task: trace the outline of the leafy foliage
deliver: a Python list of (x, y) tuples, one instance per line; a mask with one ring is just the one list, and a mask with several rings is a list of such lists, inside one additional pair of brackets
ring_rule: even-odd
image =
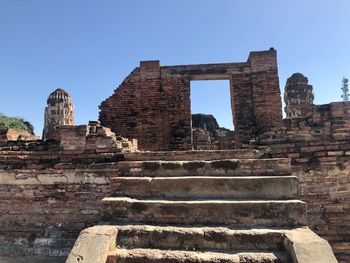
[(0, 129), (7, 128), (11, 128), (23, 131), (26, 131), (34, 135), (34, 128), (32, 124), (28, 121), (25, 120), (21, 118), (13, 117), (6, 116), (0, 113)]

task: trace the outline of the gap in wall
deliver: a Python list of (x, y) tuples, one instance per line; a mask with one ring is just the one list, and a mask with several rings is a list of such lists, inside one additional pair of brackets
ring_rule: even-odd
[(234, 139), (234, 129), (231, 106), (230, 85), (229, 80), (209, 80), (201, 81), (193, 80), (190, 87), (191, 99), (192, 127), (192, 145), (194, 150), (226, 150), (235, 148)]
[(232, 115), (230, 95), (230, 84), (229, 80), (192, 80), (190, 85), (191, 99), (191, 113), (194, 114), (200, 113), (213, 115), (216, 119), (220, 127), (223, 127), (232, 130), (234, 130)]

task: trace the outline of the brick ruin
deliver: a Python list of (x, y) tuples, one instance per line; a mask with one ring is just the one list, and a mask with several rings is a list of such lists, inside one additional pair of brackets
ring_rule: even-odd
[(314, 101), (313, 87), (308, 84), (308, 79), (300, 73), (295, 73), (288, 79), (285, 88), (284, 99), (286, 106), (285, 111), (287, 118), (304, 117), (311, 116), (313, 112), (313, 99)]
[(39, 138), (39, 137), (34, 135), (27, 131), (22, 131), (11, 128), (7, 128), (3, 129), (0, 129), (0, 144), (1, 142), (5, 143), (8, 141), (27, 140), (38, 140)]
[(339, 262), (348, 262), (350, 258), (350, 232), (348, 219), (349, 215), (350, 182), (349, 178), (350, 164), (350, 104), (346, 102), (333, 102), (328, 104), (318, 105), (313, 104), (312, 86), (308, 84), (307, 78), (299, 73), (295, 73), (287, 81), (285, 92), (287, 118), (283, 120), (283, 127), (275, 128), (259, 135), (255, 142), (254, 148), (266, 151), (272, 157), (282, 158), (287, 157), (292, 159), (293, 173), (299, 177), (299, 195), (301, 199), (306, 201), (308, 205), (309, 226), (319, 234), (329, 241), (338, 258)]
[(55, 140), (56, 138), (55, 130), (56, 126), (69, 125), (74, 125), (74, 110), (71, 98), (67, 92), (62, 89), (57, 89), (50, 94), (47, 100), (47, 105), (45, 109), (44, 121), (43, 140)]
[(190, 97), (190, 82), (194, 80), (215, 80), (224, 79), (230, 81), (231, 104), (235, 130), (235, 142), (238, 148), (247, 143), (259, 133), (281, 125), (282, 117), (282, 110), (278, 76), (276, 51), (272, 47), (269, 51), (250, 52), (247, 62), (237, 63), (209, 64), (177, 66), (161, 66), (159, 61), (142, 61), (139, 66), (132, 71), (115, 91), (113, 95), (100, 104), (100, 120), (102, 125), (108, 127), (117, 134), (129, 138), (134, 138), (138, 139), (140, 150), (192, 150), (191, 106)]
[(235, 148), (234, 141), (234, 131), (219, 126), (214, 116), (213, 115), (199, 114), (192, 114), (192, 142), (194, 150), (226, 150)]
[[(314, 105), (312, 87), (301, 73), (293, 74), (287, 81), (284, 95), (287, 118), (283, 119), (275, 50), (271, 50), (251, 53), (247, 62), (218, 64), (178, 66), (160, 66), (159, 61), (143, 62), (127, 77), (113, 95), (100, 105), (100, 121), (78, 126), (71, 125), (55, 126), (55, 140), (5, 140), (0, 143), (0, 260), (11, 263), (24, 256), (43, 262), (64, 262), (76, 241), (76, 247), (67, 262), (75, 262), (72, 256), (86, 253), (76, 248), (86, 246), (82, 239), (95, 241), (87, 250), (98, 250), (104, 262), (140, 262), (146, 258), (151, 262), (177, 262), (185, 259), (189, 262), (214, 262), (215, 256), (226, 262), (336, 262), (329, 251), (328, 244), (315, 235), (312, 231), (329, 242), (339, 263), (350, 262), (349, 202), (350, 198), (350, 102), (334, 102), (322, 105)], [(232, 110), (235, 127), (235, 150), (193, 150), (190, 102), (190, 81), (198, 79), (230, 79)], [(303, 261), (298, 256), (298, 247), (326, 253), (316, 259), (311, 257)], [(77, 241), (79, 231), (102, 223), (110, 226), (98, 226), (84, 230)], [(210, 253), (204, 258), (200, 252), (210, 250), (220, 254)], [(237, 255), (226, 255), (227, 250), (239, 251)], [(253, 255), (256, 250), (261, 254)]]

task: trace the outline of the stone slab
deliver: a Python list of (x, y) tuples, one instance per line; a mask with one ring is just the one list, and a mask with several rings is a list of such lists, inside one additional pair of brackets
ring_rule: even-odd
[(291, 164), (289, 158), (275, 158), (273, 159), (227, 159), (208, 161), (138, 161), (123, 161), (118, 163), (119, 175), (124, 176), (205, 176), (230, 176), (277, 175), (289, 175), (291, 172)]
[(114, 254), (108, 257), (107, 263), (170, 263), (168, 262), (177, 263), (184, 263), (182, 262), (191, 263), (243, 263), (247, 262), (258, 263), (287, 263), (283, 254), (278, 255), (278, 253), (271, 253), (245, 252), (232, 254), (232, 253), (199, 252), (197, 251), (178, 251), (168, 250), (166, 251), (154, 249), (133, 249), (129, 250), (123, 249), (117, 249)]
[(142, 200), (120, 197), (111, 197), (102, 199), (102, 216), (105, 221), (118, 222), (129, 222), (171, 224), (209, 224), (213, 225), (218, 224), (230, 225), (261, 226), (295, 226), (307, 224), (306, 215), (306, 205), (303, 201), (295, 200), (280, 201), (272, 200), (261, 200), (239, 201), (226, 200), (184, 201), (160, 200)]
[(189, 160), (187, 161), (200, 160), (207, 160), (230, 159), (247, 159), (260, 158), (263, 154), (263, 152), (251, 149), (235, 149), (233, 150), (202, 150), (180, 151), (145, 151), (125, 153), (124, 156), (125, 161), (148, 161), (153, 160), (176, 161), (182, 161)]
[(297, 199), (298, 179), (294, 176), (264, 176), (242, 177), (218, 177), (190, 176), (188, 177), (119, 177), (111, 178), (111, 186), (112, 190), (116, 196), (125, 196), (139, 198), (150, 198), (199, 199), (246, 199)]
[(116, 245), (117, 228), (113, 226), (97, 226), (85, 229), (84, 229), (79, 236), (76, 242), (67, 259), (66, 263), (105, 263), (107, 259), (109, 253)]
[(328, 242), (318, 236), (313, 232), (307, 228), (300, 228), (292, 230), (288, 231), (285, 231), (286, 238), (284, 242), (285, 246), (292, 258), (293, 263), (336, 263), (338, 262), (334, 255), (330, 246)]
[(0, 262), (3, 263), (64, 263), (66, 259), (66, 257), (15, 257), (6, 257), (0, 256)]
[(187, 227), (165, 226), (141, 225), (121, 225), (116, 227), (118, 228), (118, 234), (117, 243), (118, 247), (130, 249), (131, 248), (150, 248), (178, 250), (222, 251), (229, 250), (267, 250), (265, 251), (280, 250), (283, 246), (284, 234), (282, 230), (274, 229), (233, 229), (225, 227)]

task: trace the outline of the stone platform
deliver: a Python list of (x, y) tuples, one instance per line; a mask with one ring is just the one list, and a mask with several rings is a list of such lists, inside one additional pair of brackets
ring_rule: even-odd
[(126, 161), (119, 162), (117, 176), (110, 179), (111, 185), (111, 196), (103, 199), (101, 203), (102, 221), (100, 225), (82, 231), (68, 258), (66, 263), (81, 262), (101, 263), (140, 262), (158, 263), (167, 262), (177, 262), (190, 263), (194, 262), (275, 263), (328, 263), (337, 262), (328, 243), (308, 229), (306, 217), (306, 204), (297, 198), (297, 178), (291, 175), (290, 158), (263, 159), (259, 156), (252, 156), (250, 151), (243, 153), (236, 153), (240, 158), (228, 158), (227, 151), (220, 160), (218, 153), (213, 152), (213, 158), (209, 158), (210, 152), (192, 153), (193, 161), (184, 154), (165, 153), (163, 159), (155, 153), (146, 154), (143, 159), (137, 154), (126, 156)]

